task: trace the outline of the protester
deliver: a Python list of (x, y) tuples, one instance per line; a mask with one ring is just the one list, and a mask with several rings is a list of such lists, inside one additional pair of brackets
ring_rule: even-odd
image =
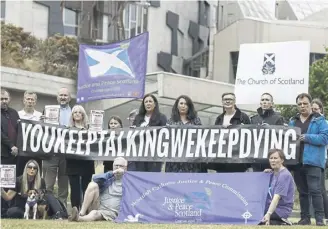
[[(80, 209), (82, 202), (82, 198), (84, 195), (88, 185), (92, 178), (92, 176), (95, 172), (94, 161), (86, 160), (70, 159), (66, 159), (66, 174), (68, 175), (69, 179), (70, 186), (71, 192), (70, 191), (71, 206)], [(83, 107), (79, 105), (75, 105), (72, 109), (72, 115), (71, 113), (69, 128), (74, 129), (80, 131), (88, 129), (88, 117)]]
[(311, 106), (312, 98), (309, 94), (303, 93), (297, 96), (296, 101), (299, 110), (299, 114), (292, 118), (289, 124), (289, 126), (299, 127), (301, 129), (300, 146), (300, 150), (301, 164), (297, 167), (295, 167), (294, 176), (295, 181), (299, 194), (301, 210), (301, 220), (297, 223), (300, 225), (310, 225), (311, 221), (309, 196), (311, 199), (315, 214), (316, 225), (323, 226), (324, 212), (323, 201), (321, 189), (322, 175), (322, 171), (325, 167), (326, 146), (328, 143), (328, 125), (324, 117), (317, 113), (312, 112)]
[(251, 124), (256, 124), (261, 125), (265, 124), (272, 125), (284, 125), (284, 118), (278, 113), (273, 110), (273, 98), (271, 94), (267, 93), (263, 93), (261, 97), (260, 106), (257, 110), (257, 114), (251, 117)]
[(113, 165), (114, 171), (110, 171), (103, 174), (95, 175), (89, 185), (86, 191), (82, 207), (80, 213), (75, 206), (72, 210), (72, 214), (69, 218), (69, 221), (95, 221), (102, 220), (113, 221), (118, 215), (120, 209), (120, 205), (122, 197), (122, 177), (124, 173), (127, 169), (127, 162), (123, 157), (115, 158)]
[[(51, 158), (43, 161), (43, 176), (45, 180), (47, 190), (53, 192), (55, 183), (56, 181), (56, 177), (58, 177), (57, 181), (58, 183), (58, 196), (59, 200), (67, 207), (68, 187), (68, 177), (66, 174), (66, 162), (65, 157), (59, 156), (61, 155), (53, 154)], [(71, 100), (71, 94), (67, 88), (60, 88), (58, 92), (57, 99), (58, 103), (60, 106), (60, 115), (59, 126), (68, 126), (69, 124), (71, 114), (72, 110), (69, 104)], [(41, 119), (44, 119), (44, 116), (41, 116)]]
[[(326, 152), (326, 165), (324, 170), (322, 170), (321, 181), (322, 181), (321, 185), (323, 201), (324, 205), (324, 210), (326, 222), (328, 222), (328, 199), (326, 185), (325, 186), (326, 171), (328, 167), (327, 153), (327, 149)], [(324, 108), (322, 102), (319, 100), (321, 99), (313, 99), (312, 104), (312, 111), (320, 114), (324, 116)]]
[[(185, 95), (180, 95), (176, 100), (174, 104), (172, 109), (171, 118), (167, 121), (167, 125), (202, 125), (200, 118), (198, 117), (192, 101), (189, 97)], [(167, 162), (165, 166), (165, 172), (190, 172), (192, 173), (207, 172), (207, 168), (206, 164), (202, 163), (183, 163), (171, 162)]]
[[(123, 124), (121, 119), (117, 116), (113, 116), (109, 118), (108, 125), (108, 129), (114, 130), (118, 128), (123, 128)], [(104, 161), (103, 163), (104, 169), (104, 173), (113, 170), (113, 161)]]
[(285, 157), (284, 152), (279, 149), (271, 149), (268, 154), (269, 162), (271, 168), (263, 171), (272, 173), (270, 180), (269, 191), (266, 202), (265, 213), (262, 222), (263, 224), (270, 225), (270, 224), (275, 225), (291, 224), (287, 219), (289, 218), (292, 212), (294, 203), (294, 182), (293, 178), (291, 174), (284, 165)]
[[(43, 178), (42, 179), (39, 172), (40, 168), (38, 164), (35, 160), (30, 160), (25, 164), (23, 175), (17, 178), (15, 188), (10, 190), (6, 192), (1, 188), (1, 197), (7, 201), (14, 200), (14, 205), (8, 209), (7, 214), (7, 218), (15, 218), (19, 219), (24, 218), (25, 206), (27, 199), (27, 194), (29, 190), (45, 190), (46, 188), (45, 182)], [(50, 193), (45, 193), (45, 199), (49, 207), (48, 216), (54, 219), (60, 219), (67, 218), (67, 212), (63, 205)]]
[(1, 164), (6, 165), (16, 165), (17, 161), (16, 157), (18, 153), (17, 142), (18, 124), (19, 116), (17, 111), (9, 107), (10, 102), (11, 98), (10, 99), (10, 94), (6, 89), (1, 89)]
[[(18, 112), (20, 119), (36, 121), (39, 121), (42, 114), (42, 113), (36, 110), (35, 109), (36, 104), (37, 100), (37, 95), (35, 92), (29, 91), (25, 91), (23, 100), (24, 108)], [(24, 167), (27, 162), (28, 161), (32, 159), (37, 161), (41, 168), (40, 173), (42, 172), (42, 160), (38, 158), (32, 157), (25, 157), (27, 156), (21, 157), (19, 155), (18, 159), (16, 173), (17, 171), (16, 176), (21, 176), (23, 173)]]
[[(218, 116), (215, 122), (215, 125), (221, 125), (224, 127), (228, 127), (234, 125), (238, 125), (251, 124), (250, 119), (247, 114), (241, 111), (236, 105), (236, 97), (234, 93), (223, 93), (222, 96), (222, 101), (224, 112)], [(213, 163), (209, 163), (208, 166), (209, 169), (215, 170), (218, 172), (244, 172), (252, 165), (244, 164), (233, 164)]]
[(127, 118), (129, 121), (130, 126), (133, 126), (134, 121), (136, 116), (137, 116), (138, 112), (138, 109), (133, 109), (135, 110), (132, 110), (129, 114), (128, 118)]
[[(257, 114), (253, 115), (255, 116), (250, 117), (251, 123), (251, 124), (262, 125), (283, 125), (285, 124), (284, 119), (279, 113), (273, 110), (273, 104), (274, 106), (273, 97), (270, 93), (264, 93), (261, 95), (260, 106), (257, 110)], [(252, 164), (252, 167), (251, 167), (253, 171), (263, 171), (263, 169), (267, 168), (269, 164)]]
[[(140, 106), (139, 111), (134, 120), (133, 125), (133, 126), (138, 127), (163, 126), (167, 125), (166, 124), (167, 120), (166, 116), (159, 111), (159, 105), (157, 99), (154, 95), (148, 94), (146, 95), (145, 95)], [(129, 165), (129, 170), (132, 171), (157, 172), (161, 172), (162, 163), (160, 162), (131, 162)]]

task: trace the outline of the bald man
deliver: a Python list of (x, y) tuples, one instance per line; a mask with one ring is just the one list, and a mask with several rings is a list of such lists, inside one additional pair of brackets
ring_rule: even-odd
[(120, 204), (122, 197), (122, 178), (124, 173), (127, 169), (128, 161), (121, 157), (119, 157), (114, 160), (113, 165), (113, 170), (93, 177), (93, 181), (89, 183), (80, 212), (79, 213), (76, 207), (73, 208), (71, 217), (69, 217), (69, 221), (97, 221), (102, 220), (113, 221), (118, 215)]
[[(66, 159), (55, 154), (49, 159), (42, 161), (43, 166), (42, 170), (46, 185), (46, 189), (51, 192), (55, 191), (54, 190), (54, 186), (56, 181), (56, 177), (58, 177), (57, 181), (58, 183), (58, 198), (67, 208), (68, 186), (68, 177), (66, 174)], [(71, 100), (71, 95), (69, 89), (64, 87), (59, 89), (57, 96), (57, 101), (60, 106), (60, 115), (59, 126), (68, 126), (71, 114), (71, 108), (69, 104)], [(41, 117), (42, 121), (45, 118), (43, 114)]]

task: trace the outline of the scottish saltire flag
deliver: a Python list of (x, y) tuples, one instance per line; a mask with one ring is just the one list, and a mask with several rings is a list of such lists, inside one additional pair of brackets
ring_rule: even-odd
[(121, 223), (125, 222), (134, 223), (162, 223), (195, 224), (224, 224), (255, 225), (259, 224), (264, 215), (266, 199), (267, 198), (270, 178), (270, 174), (261, 172), (245, 173), (168, 173), (142, 172), (126, 172), (123, 177), (123, 195), (118, 216), (116, 222)]
[(142, 98), (144, 94), (146, 69), (147, 65), (148, 42), (149, 36), (148, 31), (140, 35), (127, 40), (107, 45), (98, 46), (81, 44), (79, 48), (79, 59), (77, 91), (77, 103), (81, 103), (90, 101), (115, 98)]

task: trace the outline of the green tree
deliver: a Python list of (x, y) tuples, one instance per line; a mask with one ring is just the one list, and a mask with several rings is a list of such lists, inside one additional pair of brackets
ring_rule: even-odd
[(4, 66), (53, 75), (71, 78), (76, 78), (77, 74), (78, 52), (79, 47), (77, 39), (57, 34), (44, 40), (37, 39), (29, 33), (24, 32), (23, 28), (1, 22), (1, 65)]
[[(328, 101), (328, 54), (326, 54), (324, 58), (316, 61), (312, 64), (310, 68), (309, 85), (309, 92), (313, 99), (314, 98), (319, 98), (325, 105), (326, 103), (325, 110), (325, 114), (328, 114), (328, 104), (326, 104)], [(287, 121), (297, 113), (297, 108), (296, 106), (286, 105), (279, 105), (281, 106), (277, 106), (277, 108), (286, 119)], [(326, 48), (326, 52), (328, 52), (328, 48)]]

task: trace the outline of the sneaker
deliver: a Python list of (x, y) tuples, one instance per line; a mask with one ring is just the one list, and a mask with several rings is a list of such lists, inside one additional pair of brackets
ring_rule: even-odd
[(298, 225), (311, 225), (311, 220), (308, 218), (303, 218), (305, 219), (301, 219), (297, 224)]
[(316, 224), (316, 226), (325, 226), (326, 224), (322, 221), (317, 221)]

